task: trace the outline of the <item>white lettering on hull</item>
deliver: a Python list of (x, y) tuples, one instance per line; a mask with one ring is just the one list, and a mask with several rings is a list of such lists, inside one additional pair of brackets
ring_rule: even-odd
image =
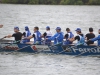
[(85, 52), (92, 53), (100, 53), (100, 48), (99, 47), (97, 48), (72, 48), (73, 52), (76, 53), (79, 51), (81, 53), (87, 53)]

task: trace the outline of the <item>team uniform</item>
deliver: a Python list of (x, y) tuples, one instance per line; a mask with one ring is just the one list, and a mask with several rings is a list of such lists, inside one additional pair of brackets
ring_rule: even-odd
[[(51, 38), (52, 37), (52, 33), (49, 29), (49, 31), (46, 31), (43, 35), (45, 40), (46, 37), (47, 38)], [(45, 44), (49, 45), (51, 42), (52, 41), (47, 39), (45, 42)]]
[(63, 40), (64, 37), (62, 32), (58, 32), (60, 33), (56, 33), (53, 37), (47, 39), (50, 40), (54, 40), (54, 44), (62, 44)]
[(77, 45), (85, 45), (85, 38), (83, 34), (80, 34), (76, 36), (75, 39), (76, 40), (77, 40), (76, 46)]
[[(26, 25), (25, 30), (25, 32), (23, 34), (24, 37), (28, 37), (32, 34), (31, 33), (28, 27)], [(25, 43), (30, 42), (30, 39), (24, 39), (23, 38), (22, 43)]]
[(98, 43), (98, 46), (100, 46), (100, 35), (99, 33), (98, 37), (91, 39), (90, 40), (94, 42), (95, 41), (99, 42)]
[(32, 35), (34, 39), (34, 44), (41, 44), (41, 33), (39, 31), (35, 31), (37, 32), (33, 32), (35, 33)]
[(90, 39), (91, 39), (95, 38), (95, 34), (91, 33), (87, 33), (89, 34), (86, 34), (87, 40), (87, 44), (87, 45), (94, 44), (94, 41), (88, 41)]
[(74, 42), (72, 42), (67, 39), (70, 39), (74, 37), (74, 34), (72, 32), (68, 32), (65, 36), (66, 42), (65, 40), (64, 45), (72, 44)]

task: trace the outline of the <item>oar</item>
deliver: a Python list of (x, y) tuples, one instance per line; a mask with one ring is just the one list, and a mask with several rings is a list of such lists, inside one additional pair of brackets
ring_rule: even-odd
[(4, 37), (0, 39), (1, 40), (2, 40), (6, 37)]
[[(7, 54), (6, 55), (10, 54), (14, 52), (17, 52), (28, 47), (31, 47), (33, 45), (38, 45), (36, 44), (31, 44), (27, 46), (25, 46), (23, 47), (13, 51)], [(41, 40), (41, 42), (42, 42), (42, 41)]]

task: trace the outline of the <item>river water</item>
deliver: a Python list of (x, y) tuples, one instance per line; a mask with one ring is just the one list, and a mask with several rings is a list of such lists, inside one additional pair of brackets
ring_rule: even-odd
[[(98, 32), (97, 32), (100, 27), (100, 6), (71, 6), (53, 5), (18, 5), (4, 4), (0, 4), (0, 24), (2, 24), (5, 26), (1, 29), (0, 30), (0, 36), (1, 38), (6, 35), (8, 34), (12, 34), (13, 32), (13, 28), (14, 26), (18, 26), (20, 27), (20, 31), (23, 32), (24, 30), (24, 26), (26, 26), (26, 25), (30, 27), (31, 32), (33, 32), (33, 27), (35, 26), (39, 26), (40, 28), (41, 33), (43, 33), (45, 31), (45, 27), (48, 26), (50, 26), (53, 33), (55, 33), (55, 29), (58, 25), (59, 26), (61, 27), (63, 32), (65, 33), (65, 29), (68, 27), (71, 28), (72, 32), (76, 35), (75, 30), (78, 26), (79, 27), (81, 28), (83, 33), (85, 34), (88, 33), (88, 29), (89, 27), (93, 27), (94, 28), (94, 32), (97, 36), (98, 34)], [(14, 53), (6, 55), (8, 53), (0, 53), (0, 75), (100, 75), (100, 58), (98, 57), (86, 56), (88, 57), (77, 57), (65, 55), (61, 55), (45, 54), (38, 54), (20, 53)], [(11, 39), (13, 39), (12, 37)]]

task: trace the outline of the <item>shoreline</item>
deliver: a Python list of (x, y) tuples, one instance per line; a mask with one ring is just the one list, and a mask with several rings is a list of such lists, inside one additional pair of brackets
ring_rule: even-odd
[(74, 5), (70, 5), (58, 4), (20, 4), (8, 3), (0, 3), (1, 4), (6, 4), (4, 5), (8, 4), (11, 5), (9, 4), (14, 5), (48, 5), (55, 6), (53, 5), (58, 6), (100, 6), (100, 5), (92, 5), (86, 4), (80, 5), (76, 5), (72, 4)]

